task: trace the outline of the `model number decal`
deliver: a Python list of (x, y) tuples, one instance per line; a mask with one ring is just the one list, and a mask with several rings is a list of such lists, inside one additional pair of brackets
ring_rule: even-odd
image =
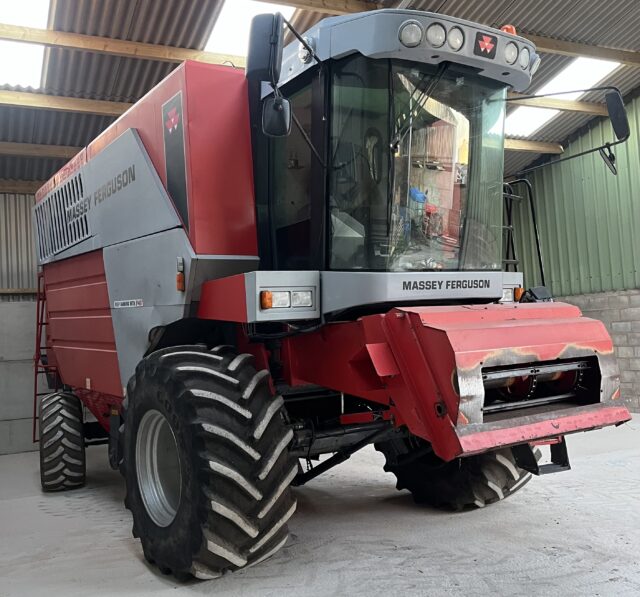
[(491, 280), (487, 279), (464, 279), (460, 280), (404, 280), (401, 287), (405, 291), (419, 291), (442, 290), (443, 288), (448, 290), (461, 289), (476, 289), (491, 288)]
[(113, 306), (115, 308), (129, 308), (142, 307), (144, 306), (143, 299), (131, 299), (129, 300), (122, 300), (114, 301)]

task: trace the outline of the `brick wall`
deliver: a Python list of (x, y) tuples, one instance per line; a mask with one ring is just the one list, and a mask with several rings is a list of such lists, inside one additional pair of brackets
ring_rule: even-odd
[(619, 291), (564, 297), (557, 297), (557, 301), (564, 301), (578, 306), (586, 316), (601, 320), (606, 326), (612, 336), (620, 370), (621, 382), (621, 392), (630, 409), (635, 412), (640, 412), (640, 288), (635, 290)]

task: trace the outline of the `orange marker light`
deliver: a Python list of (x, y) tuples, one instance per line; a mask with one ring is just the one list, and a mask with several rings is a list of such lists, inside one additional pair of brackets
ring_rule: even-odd
[(273, 302), (273, 296), (271, 291), (260, 291), (260, 304), (262, 309), (268, 309), (272, 308)]
[(183, 272), (178, 272), (176, 275), (176, 289), (181, 292), (185, 292), (185, 276)]
[(525, 289), (521, 287), (518, 287), (514, 289), (514, 300), (516, 301), (520, 301), (525, 292)]
[(507, 25), (503, 25), (500, 29), (501, 31), (512, 35), (517, 35), (517, 32), (515, 26), (510, 24), (505, 24)]

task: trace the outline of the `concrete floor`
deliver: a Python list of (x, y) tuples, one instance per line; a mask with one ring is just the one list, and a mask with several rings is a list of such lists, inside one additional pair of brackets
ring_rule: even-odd
[(569, 438), (573, 471), (533, 479), (521, 492), (504, 502), (475, 512), (445, 513), (415, 506), (407, 493), (395, 491), (393, 477), (383, 472), (381, 456), (372, 449), (363, 450), (348, 462), (296, 492), (299, 506), (290, 526), (293, 535), (285, 548), (270, 560), (257, 567), (208, 582), (192, 582), (183, 586), (145, 565), (139, 544), (130, 535), (131, 519), (122, 504), (123, 486), (119, 475), (108, 468), (103, 447), (89, 450), (89, 479), (87, 488), (65, 494), (44, 495), (39, 491), (37, 454), (31, 453), (0, 457), (0, 596), (7, 596), (200, 595), (316, 595), (545, 595), (640, 595), (640, 423), (636, 421), (617, 429), (607, 429)]

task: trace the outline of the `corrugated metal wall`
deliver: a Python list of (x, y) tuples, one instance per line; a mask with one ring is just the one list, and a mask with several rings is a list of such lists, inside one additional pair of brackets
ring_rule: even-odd
[[(37, 265), (31, 221), (31, 209), (34, 203), (34, 195), (0, 194), (0, 291), (8, 289), (32, 289), (36, 287), (36, 279)], [(0, 301), (33, 300), (35, 296), (27, 294), (14, 294), (8, 295), (0, 292)]]
[[(555, 295), (562, 296), (636, 288), (640, 287), (640, 98), (627, 105), (632, 136), (627, 143), (614, 148), (617, 158), (618, 176), (612, 175), (597, 152), (565, 163), (543, 168), (531, 175), (538, 211), (547, 284)], [(525, 272), (526, 284), (530, 286), (539, 283), (534, 241), (527, 207), (523, 202), (516, 210), (515, 220), (518, 256), (521, 260), (520, 270)], [(604, 120), (568, 147), (565, 156), (597, 146), (614, 138), (609, 120)]]

